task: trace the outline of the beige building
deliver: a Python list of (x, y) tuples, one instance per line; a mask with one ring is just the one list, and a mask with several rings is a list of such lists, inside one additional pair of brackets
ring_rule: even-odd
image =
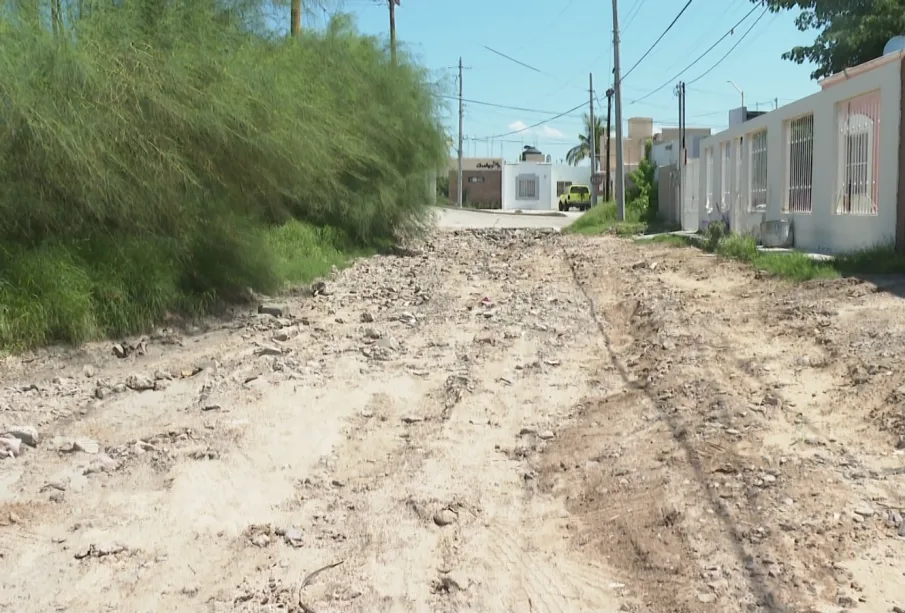
[[(646, 117), (634, 117), (627, 120), (628, 129), (627, 134), (623, 139), (623, 157), (626, 173), (633, 171), (644, 157), (646, 144), (649, 140), (653, 142), (667, 142), (679, 139), (680, 131), (678, 127), (664, 128), (658, 133), (654, 134), (654, 122), (652, 118)], [(686, 128), (686, 141), (690, 142), (696, 137), (710, 136), (711, 132), (710, 128)], [(606, 138), (605, 133), (601, 138), (599, 145), (602, 156), (601, 168), (605, 164)], [(611, 149), (610, 160), (610, 171), (612, 177), (616, 169), (616, 159), (615, 150)]]

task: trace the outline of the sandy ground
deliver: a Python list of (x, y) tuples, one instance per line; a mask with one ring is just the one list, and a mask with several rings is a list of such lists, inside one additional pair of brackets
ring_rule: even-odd
[(858, 279), (797, 287), (758, 277), (746, 269), (689, 250), (565, 236), (546, 229), (446, 229), (408, 254), (372, 258), (326, 280), (326, 294), (282, 297), (274, 314), (238, 311), (201, 329), (165, 329), (147, 337), (11, 358), (0, 364), (0, 430), (15, 434), (0, 441), (15, 456), (0, 460), (0, 611), (193, 611), (640, 613), (893, 611), (905, 606), (905, 489), (905, 369), (898, 360), (905, 336), (902, 299)]

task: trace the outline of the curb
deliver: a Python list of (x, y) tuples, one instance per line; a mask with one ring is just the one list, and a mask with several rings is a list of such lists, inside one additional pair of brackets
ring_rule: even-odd
[(460, 211), (490, 214), (514, 216), (537, 217), (568, 217), (565, 213), (555, 211), (538, 213), (526, 212), (505, 211), (497, 209), (474, 209), (463, 207), (461, 209), (455, 206), (437, 205), (435, 208), (453, 211)]

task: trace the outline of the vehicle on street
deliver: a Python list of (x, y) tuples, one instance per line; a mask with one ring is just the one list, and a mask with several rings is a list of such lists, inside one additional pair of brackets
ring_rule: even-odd
[(558, 207), (560, 212), (564, 212), (569, 210), (574, 207), (582, 211), (588, 210), (591, 205), (591, 192), (589, 187), (585, 185), (571, 185), (566, 193), (560, 195)]

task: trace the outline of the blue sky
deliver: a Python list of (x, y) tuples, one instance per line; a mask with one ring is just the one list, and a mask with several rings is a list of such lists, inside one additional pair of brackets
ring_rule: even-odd
[[(576, 141), (586, 108), (556, 119), (549, 119), (588, 100), (588, 73), (593, 72), (597, 94), (603, 104), (598, 113), (605, 117), (605, 92), (612, 79), (612, 10), (610, 0), (459, 0), (450, 3), (437, 0), (403, 0), (397, 11), (398, 44), (439, 77), (447, 77), (452, 94), (454, 67), (461, 55), (465, 64), (464, 97), (475, 102), (465, 104), (465, 156), (503, 155), (513, 159), (525, 144), (532, 144), (559, 160)], [(808, 77), (813, 67), (782, 60), (781, 54), (793, 46), (812, 42), (815, 34), (798, 32), (793, 23), (795, 12), (764, 16), (730, 55), (704, 77), (691, 83), (718, 62), (763, 12), (759, 8), (712, 51), (677, 79), (677, 75), (756, 6), (749, 0), (694, 0), (670, 32), (630, 74), (626, 74), (670, 23), (685, 3), (680, 0), (620, 0), (620, 15), (624, 118), (635, 116), (653, 117), (656, 125), (677, 125), (678, 108), (672, 85), (680, 78), (687, 82), (687, 126), (725, 128), (729, 109), (740, 105), (740, 95), (727, 81), (732, 80), (743, 89), (748, 108), (772, 109), (777, 98), (780, 105), (816, 92), (819, 86)], [(354, 14), (363, 33), (388, 37), (388, 11), (385, 0), (341, 0), (335, 9)], [(457, 134), (455, 102), (451, 101), (447, 122), (452, 135)], [(548, 119), (542, 126), (514, 134), (505, 134)], [(531, 67), (527, 68), (485, 48), (489, 47)], [(314, 26), (326, 19), (315, 14), (309, 17)], [(665, 83), (669, 85), (637, 102)]]

